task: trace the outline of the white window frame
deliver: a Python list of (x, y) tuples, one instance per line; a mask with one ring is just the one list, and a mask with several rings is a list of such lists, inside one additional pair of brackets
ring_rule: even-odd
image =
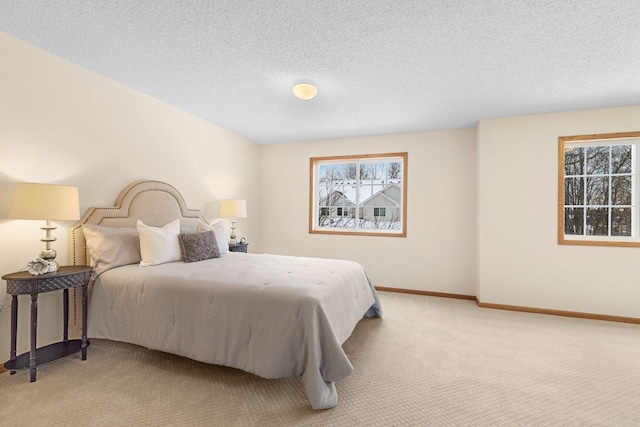
[[(314, 234), (368, 235), (373, 236), (406, 237), (407, 211), (407, 175), (408, 153), (398, 153), (372, 154), (347, 156), (318, 157), (310, 159), (309, 233)], [(358, 176), (356, 187), (356, 200), (354, 206), (343, 206), (343, 213), (355, 212), (354, 228), (328, 227), (319, 227), (319, 214), (322, 207), (319, 200), (320, 190), (320, 167), (329, 164), (356, 164), (357, 169), (362, 164), (382, 162), (389, 163), (399, 162), (402, 166), (401, 177), (400, 227), (396, 230), (384, 229), (360, 228), (358, 219), (359, 213), (364, 209), (360, 205), (360, 188), (368, 184), (360, 184)]]
[[(640, 186), (638, 170), (640, 150), (640, 132), (619, 133), (569, 136), (559, 137), (558, 156), (558, 244), (570, 245), (617, 246), (640, 247), (640, 210), (637, 203)], [(612, 201), (612, 191), (611, 184), (612, 178), (619, 175), (612, 173), (610, 162), (608, 174), (587, 174), (586, 168), (583, 175), (565, 175), (565, 151), (573, 148), (584, 147), (582, 148), (605, 146), (613, 147), (619, 145), (632, 145), (632, 169), (631, 174), (619, 174), (623, 176), (631, 176), (632, 186), (632, 198), (631, 205), (614, 205)], [(608, 208), (608, 232), (611, 233), (611, 209), (620, 208), (631, 208), (631, 236), (613, 236), (579, 235), (565, 234), (565, 208), (584, 208), (583, 221), (583, 229), (586, 234), (587, 208)], [(588, 205), (586, 197), (586, 177), (608, 177), (608, 204), (598, 205)], [(585, 178), (583, 205), (565, 205), (565, 177)]]

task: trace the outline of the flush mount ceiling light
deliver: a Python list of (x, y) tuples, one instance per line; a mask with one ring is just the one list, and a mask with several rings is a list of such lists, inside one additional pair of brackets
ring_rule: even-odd
[(314, 85), (310, 83), (298, 83), (292, 87), (292, 91), (293, 95), (297, 98), (301, 100), (311, 100), (317, 95), (318, 91)]

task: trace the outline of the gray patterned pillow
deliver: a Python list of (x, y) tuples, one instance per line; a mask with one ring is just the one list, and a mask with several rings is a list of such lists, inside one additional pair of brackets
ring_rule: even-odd
[(220, 256), (218, 245), (217, 246), (215, 235), (213, 231), (209, 231), (205, 232), (184, 234), (179, 234), (179, 240), (182, 251), (182, 256), (185, 263), (194, 262), (214, 258), (219, 258)]

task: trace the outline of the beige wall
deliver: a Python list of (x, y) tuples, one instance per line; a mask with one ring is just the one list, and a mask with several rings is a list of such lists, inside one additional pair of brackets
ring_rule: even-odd
[[(261, 196), (261, 251), (272, 253), (346, 259), (358, 262), (365, 267), (374, 285), (379, 286), (471, 295), (475, 294), (476, 174), (476, 129), (463, 129), (326, 140), (261, 146), (260, 164)], [(311, 157), (398, 152), (408, 152), (407, 238), (308, 234), (309, 202), (309, 162)]]
[[(250, 241), (257, 241), (257, 176), (259, 148), (256, 144), (214, 125), (9, 36), (0, 33), (0, 188), (0, 275), (19, 270), (42, 250), (40, 221), (6, 220), (16, 182), (38, 182), (71, 185), (79, 188), (81, 214), (90, 206), (112, 206), (121, 189), (130, 182), (141, 179), (153, 179), (168, 182), (183, 193), (188, 207), (202, 209), (208, 219), (216, 218), (220, 199), (234, 197), (247, 198), (249, 218), (238, 222), (238, 232)], [(62, 292), (41, 295), (39, 302), (39, 346), (60, 340), (62, 331)], [(3, 289), (0, 295), (0, 350), (0, 361), (9, 357), (10, 301)], [(28, 351), (29, 297), (23, 296), (20, 303), (18, 351)], [(54, 234), (59, 240), (52, 245), (58, 252), (58, 261), (63, 265), (68, 262), (67, 230), (74, 222), (58, 222)], [(232, 164), (232, 158), (241, 162), (241, 169)]]
[(636, 248), (561, 246), (557, 244), (557, 145), (559, 136), (632, 131), (640, 131), (640, 106), (537, 115), (481, 121), (478, 127), (478, 297), (481, 302), (512, 305), (640, 318), (640, 251)]

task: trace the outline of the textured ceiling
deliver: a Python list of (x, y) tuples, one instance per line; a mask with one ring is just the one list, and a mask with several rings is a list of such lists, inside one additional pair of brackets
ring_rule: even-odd
[[(74, 0), (1, 0), (0, 5), (0, 30), (242, 135), (258, 143), (269, 143), (474, 126), (483, 118), (635, 104), (640, 104), (640, 0), (470, 0), (450, 1), (310, 0), (284, 1)], [(292, 96), (291, 87), (299, 80), (313, 80), (320, 92), (312, 101), (299, 101)]]

